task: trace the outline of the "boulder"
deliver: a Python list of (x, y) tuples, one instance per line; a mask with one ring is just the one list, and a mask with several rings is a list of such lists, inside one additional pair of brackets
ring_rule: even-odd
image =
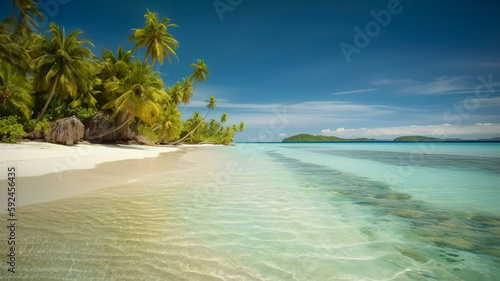
[(55, 121), (51, 123), (51, 128), (46, 138), (48, 142), (67, 145), (71, 145), (76, 144), (83, 139), (85, 130), (83, 125), (79, 119), (74, 116), (70, 117), (61, 119)]

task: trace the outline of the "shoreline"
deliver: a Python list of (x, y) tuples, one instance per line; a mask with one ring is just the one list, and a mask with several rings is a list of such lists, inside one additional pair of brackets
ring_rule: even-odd
[(99, 164), (109, 162), (136, 159), (141, 159), (154, 157), (158, 157), (161, 153), (179, 151), (179, 147), (163, 146), (119, 145), (111, 144), (87, 144), (83, 143), (72, 146), (67, 146), (43, 142), (23, 142), (14, 144), (6, 144), (0, 143), (0, 176), (0, 180), (6, 180), (7, 174), (1, 172), (6, 170), (7, 166), (19, 166), (23, 168), (18, 171), (18, 176), (25, 177), (41, 176), (48, 174), (71, 170), (90, 169), (94, 168)]
[[(74, 196), (108, 187), (131, 182), (143, 176), (164, 172), (171, 172), (182, 168), (187, 162), (182, 160), (183, 155), (198, 147), (212, 147), (216, 145), (183, 145), (178, 147), (166, 146), (80, 144), (73, 146), (66, 146), (47, 143), (31, 142), (26, 142), (15, 144), (0, 144), (0, 185), (6, 187), (7, 181), (7, 167), (16, 166), (16, 183), (17, 207), (57, 200)], [(0, 212), (6, 211), (7, 205), (7, 188), (0, 193)]]

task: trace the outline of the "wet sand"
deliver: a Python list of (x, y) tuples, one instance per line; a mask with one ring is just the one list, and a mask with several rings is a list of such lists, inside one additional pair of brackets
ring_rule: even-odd
[[(16, 167), (16, 207), (37, 203), (46, 202), (74, 196), (106, 187), (127, 183), (143, 176), (184, 168), (193, 164), (183, 159), (183, 155), (206, 146), (154, 147), (138, 146), (96, 145), (80, 145), (76, 147), (59, 146), (45, 143), (30, 143), (18, 145), (1, 145), (0, 150), (1, 158), (0, 162), (1, 170), (0, 185), (4, 190), (0, 194), (0, 210), (5, 211), (7, 202), (7, 167), (12, 166)], [(65, 152), (67, 157), (61, 157)]]

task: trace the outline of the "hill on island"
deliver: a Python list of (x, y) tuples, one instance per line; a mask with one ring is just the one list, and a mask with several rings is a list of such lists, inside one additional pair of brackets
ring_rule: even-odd
[(500, 137), (493, 137), (495, 138), (487, 139), (479, 139), (479, 141), (485, 141), (494, 142), (498, 142), (500, 141)]
[(352, 141), (361, 142), (375, 141), (375, 139), (362, 138), (348, 139), (341, 138), (333, 136), (314, 135), (306, 134), (299, 134), (283, 139), (282, 142), (354, 142)]
[(420, 142), (439, 141), (462, 141), (462, 139), (456, 138), (451, 139), (453, 138), (442, 139), (434, 137), (418, 136), (400, 136), (402, 137), (395, 138), (394, 141), (398, 141), (415, 142)]
[[(286, 143), (297, 142), (364, 142), (381, 141), (376, 139), (366, 138), (354, 138), (350, 139), (346, 138), (341, 138), (333, 136), (314, 135), (306, 134), (299, 134), (297, 135), (291, 136), (282, 140), (282, 142)], [(401, 136), (394, 139), (393, 141), (398, 142), (460, 142), (465, 140), (458, 138), (445, 138), (443, 139), (435, 137), (420, 136), (416, 135), (412, 135), (410, 136)], [(492, 142), (496, 142), (500, 141), (500, 137), (495, 137), (497, 138), (485, 139), (468, 140), (466, 141)]]

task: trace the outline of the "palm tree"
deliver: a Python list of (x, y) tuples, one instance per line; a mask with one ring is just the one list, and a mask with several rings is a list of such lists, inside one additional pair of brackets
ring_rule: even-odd
[(241, 132), (243, 132), (245, 129), (245, 124), (242, 120), (242, 122), (240, 122), (238, 131)]
[(193, 83), (190, 79), (184, 78), (183, 79), (183, 83), (181, 88), (182, 96), (182, 103), (185, 105), (183, 110), (182, 112), (183, 114), (187, 107), (194, 93), (193, 84)]
[[(207, 116), (210, 112), (216, 108), (216, 104), (218, 101), (212, 96), (210, 96), (210, 99), (205, 101), (206, 103), (207, 101), (207, 106), (208, 110), (204, 117), (203, 116), (202, 121), (204, 121)], [(204, 122), (198, 122), (194, 129), (190, 129), (192, 130), (181, 139), (175, 142), (174, 144), (177, 144), (181, 142), (189, 136), (200, 127), (200, 125), (204, 123)]]
[(183, 97), (182, 86), (178, 80), (174, 85), (175, 86), (169, 87), (166, 90), (166, 91), (170, 98), (171, 103), (177, 105), (181, 103), (182, 103)]
[(222, 144), (228, 145), (229, 144), (232, 142), (233, 142), (233, 138), (235, 133), (232, 129), (232, 128), (228, 126), (222, 131), (222, 135), (219, 141)]
[[(184, 136), (183, 139), (184, 139), (188, 138), (187, 142), (191, 143), (195, 143), (201, 141), (203, 136), (203, 131), (201, 126), (206, 124), (206, 123), (203, 118), (199, 113), (200, 112), (195, 112), (192, 118), (188, 119), (186, 122), (186, 128), (188, 129), (189, 133)], [(173, 143), (177, 145), (178, 142)]]
[(73, 31), (66, 37), (64, 28), (61, 30), (55, 23), (51, 23), (49, 31), (53, 39), (42, 37), (39, 51), (44, 54), (35, 60), (36, 68), (36, 74), (34, 82), (35, 89), (45, 91), (50, 90), (49, 96), (43, 108), (37, 118), (36, 122), (40, 121), (47, 109), (56, 91), (61, 95), (68, 95), (74, 97), (77, 95), (79, 83), (88, 78), (90, 73), (94, 70), (95, 63), (88, 58), (96, 58), (89, 49), (82, 46), (85, 44), (94, 45), (88, 40), (78, 40), (77, 37), (82, 33), (78, 30)]
[(151, 58), (153, 67), (157, 59), (162, 66), (165, 56), (171, 64), (170, 54), (173, 54), (177, 59), (177, 55), (174, 50), (179, 46), (179, 42), (168, 32), (168, 27), (179, 27), (175, 24), (168, 24), (171, 20), (165, 16), (159, 23), (158, 20), (159, 14), (148, 11), (145, 15), (146, 21), (146, 26), (141, 29), (134, 29), (134, 34), (129, 37), (129, 41), (135, 40), (136, 44), (133, 48), (132, 53), (142, 46), (147, 47), (146, 55), (144, 61), (145, 63), (149, 55)]
[(117, 79), (121, 79), (125, 78), (128, 74), (130, 69), (130, 62), (133, 57), (131, 51), (126, 50), (119, 45), (116, 58), (111, 50), (103, 49), (102, 53), (102, 57), (101, 68), (100, 78), (105, 82), (115, 81)]
[(17, 72), (13, 67), (8, 64), (4, 64), (0, 70), (0, 107), (2, 115), (7, 115), (6, 112), (9, 111), (15, 114), (20, 113), (27, 119), (29, 119), (31, 115), (31, 110), (34, 105), (34, 100), (32, 93), (31, 85), (26, 77)]
[(178, 139), (180, 135), (183, 128), (183, 123), (181, 118), (181, 114), (178, 109), (177, 106), (172, 104), (168, 106), (166, 104), (162, 113), (162, 120), (160, 125), (161, 135), (160, 139), (160, 143), (167, 143), (175, 139)]
[[(106, 133), (105, 136), (122, 128), (135, 118), (137, 118), (147, 125), (152, 125), (157, 119), (161, 112), (161, 105), (166, 103), (169, 98), (165, 91), (163, 82), (158, 72), (152, 72), (149, 64), (134, 61), (131, 65), (131, 70), (129, 75), (124, 79), (106, 83), (104, 88), (111, 93), (115, 98), (104, 106), (103, 109), (115, 108), (115, 111), (111, 117), (115, 118), (120, 115), (125, 121), (119, 126), (112, 131)], [(102, 136), (93, 136), (91, 139), (102, 137)]]
[(221, 126), (219, 122), (218, 123), (215, 119), (211, 119), (207, 126), (207, 130), (204, 132), (204, 136), (206, 140), (209, 140), (214, 138), (214, 137), (218, 132)]
[(27, 72), (31, 67), (31, 62), (32, 60), (27, 46), (34, 46), (34, 38), (27, 38), (21, 27), (14, 28), (16, 22), (14, 17), (11, 17), (4, 20), (0, 23), (0, 61), (6, 62), (13, 66), (21, 72)]
[(207, 78), (207, 75), (211, 75), (207, 68), (206, 64), (205, 64), (203, 59), (198, 59), (196, 64), (194, 63), (190, 66), (195, 68), (189, 77), (183, 79), (183, 98), (184, 108), (182, 112), (183, 114), (186, 109), (196, 89), (196, 83), (205, 82)]
[(208, 69), (206, 64), (205, 64), (203, 59), (197, 59), (197, 63), (196, 64), (194, 63), (190, 65), (190, 66), (195, 68), (189, 78), (191, 80), (197, 82), (195, 83), (201, 82), (205, 82), (210, 73)]
[(41, 20), (45, 20), (44, 14), (38, 10), (38, 3), (32, 0), (12, 0), (13, 8), (13, 12), (12, 17), (16, 18), (15, 17), (15, 7), (17, 6), (20, 11), (19, 24), (22, 24), (26, 29), (29, 35), (32, 31), (31, 25), (33, 25), (39, 29), (40, 29), (40, 26), (35, 19), (35, 16)]
[(227, 122), (228, 117), (227, 113), (223, 113), (221, 116), (220, 122), (223, 123)]
[(74, 101), (70, 103), (71, 108), (76, 108), (80, 107), (96, 109), (98, 101), (95, 96), (103, 93), (97, 89), (97, 86), (101, 85), (102, 81), (98, 78), (89, 77), (81, 82), (84, 82), (79, 91)]
[(222, 132), (223, 129), (222, 124), (226, 122), (227, 122), (228, 117), (228, 113), (223, 113), (220, 118), (220, 123), (213, 119), (209, 122), (208, 130), (206, 131), (205, 136), (206, 134), (206, 139), (211, 140), (215, 140), (219, 137)]

